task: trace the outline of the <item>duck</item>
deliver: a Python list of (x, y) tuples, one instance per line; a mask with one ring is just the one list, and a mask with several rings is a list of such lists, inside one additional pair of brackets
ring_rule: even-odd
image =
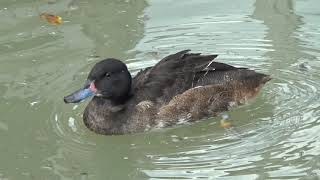
[(96, 63), (91, 70), (83, 86), (78, 90), (64, 97), (64, 103), (78, 103), (83, 101), (87, 98), (92, 97), (91, 101), (87, 105), (83, 114), (83, 120), (86, 127), (96, 133), (106, 135), (115, 135), (139, 133), (155, 129), (170, 127), (195, 122), (213, 116), (217, 116), (222, 113), (227, 111), (236, 106), (243, 104), (257, 96), (265, 83), (272, 79), (269, 75), (256, 72), (247, 68), (238, 67), (215, 61), (215, 58), (219, 55), (204, 55), (200, 53), (191, 53), (190, 50), (185, 50), (169, 55), (161, 60), (153, 66), (140, 70), (133, 78), (125, 63), (120, 60), (113, 58), (107, 58)]

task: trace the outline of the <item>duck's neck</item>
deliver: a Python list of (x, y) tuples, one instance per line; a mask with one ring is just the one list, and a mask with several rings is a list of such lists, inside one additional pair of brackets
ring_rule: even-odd
[(84, 112), (83, 117), (84, 122), (87, 127), (91, 130), (97, 133), (102, 134), (123, 134), (125, 130), (125, 126), (127, 122), (123, 122), (127, 120), (126, 119), (121, 117), (125, 113), (120, 112), (125, 110), (125, 103), (114, 103), (114, 101), (100, 97), (94, 97), (91, 101), (87, 106)]
[(120, 106), (126, 104), (126, 103), (132, 96), (132, 95), (128, 93), (121, 96), (117, 97), (114, 97), (110, 99), (100, 98), (101, 99), (97, 101), (104, 101), (102, 102), (109, 101), (111, 105), (116, 106)]

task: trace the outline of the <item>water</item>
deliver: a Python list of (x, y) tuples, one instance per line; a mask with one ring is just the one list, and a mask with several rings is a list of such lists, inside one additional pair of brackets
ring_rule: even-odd
[[(278, 0), (221, 1), (199, 0), (183, 1), (159, 0), (143, 1), (125, 0), (111, 1), (93, 0), (89, 1), (81, 0), (66, 1), (58, 0), (32, 0), (19, 1), (0, 1), (0, 114), (0, 180), (31, 179), (77, 179), (81, 180), (94, 179), (224, 179), (318, 179), (320, 175), (320, 132), (319, 74), (320, 66), (320, 41), (319, 4), (317, 0)], [(73, 106), (64, 104), (62, 97), (81, 85), (93, 64), (103, 57), (117, 57), (126, 61), (131, 72), (136, 73), (139, 69), (155, 64), (160, 58), (183, 49), (191, 49), (195, 52), (219, 53), (218, 60), (233, 65), (247, 67), (272, 75), (273, 80), (266, 85), (257, 98), (246, 105), (235, 109), (227, 114), (233, 119), (234, 129), (224, 129), (219, 126), (219, 118), (211, 118), (206, 121), (190, 125), (147, 133), (119, 136), (103, 136), (92, 133), (83, 124), (81, 115), (86, 103)], [(43, 11), (60, 15), (65, 22), (59, 26), (50, 25), (38, 17)]]

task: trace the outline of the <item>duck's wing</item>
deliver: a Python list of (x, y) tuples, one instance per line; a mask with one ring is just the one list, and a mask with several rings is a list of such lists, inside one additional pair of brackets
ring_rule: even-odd
[(183, 92), (188, 89), (192, 88), (194, 84), (200, 77), (206, 73), (209, 73), (213, 71), (224, 71), (233, 69), (237, 69), (234, 67), (226, 64), (214, 62), (213, 61), (218, 55), (202, 55), (199, 53), (189, 53), (190, 50), (185, 50), (168, 56), (163, 59), (154, 66), (141, 71), (134, 77), (133, 82), (133, 91), (137, 98), (141, 100), (147, 99), (152, 100), (169, 101), (174, 96)]

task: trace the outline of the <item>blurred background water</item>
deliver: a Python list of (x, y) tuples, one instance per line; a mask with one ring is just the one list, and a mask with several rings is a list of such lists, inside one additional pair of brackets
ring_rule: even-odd
[[(85, 180), (92, 179), (220, 179), (318, 179), (320, 175), (320, 98), (318, 90), (320, 86), (320, 20), (319, 0), (249, 0), (245, 1), (199, 0), (179, 1), (167, 0), (117, 0), (113, 1), (93, 0), (1, 0), (0, 6), (0, 180), (67, 179)], [(125, 61), (133, 75), (140, 69), (153, 65), (164, 56), (185, 49), (191, 49), (195, 52), (212, 53), (219, 53), (218, 61), (249, 68), (272, 75), (273, 80), (266, 85), (255, 100), (228, 113), (238, 133), (219, 127), (219, 118), (212, 118), (196, 124), (147, 133), (119, 136), (103, 136), (92, 133), (82, 123), (82, 113), (87, 102), (77, 105), (65, 105), (62, 100), (63, 96), (76, 89), (82, 84), (93, 64), (105, 57), (116, 57)], [(60, 26), (51, 25), (38, 17), (43, 12), (60, 15), (64, 21)]]

